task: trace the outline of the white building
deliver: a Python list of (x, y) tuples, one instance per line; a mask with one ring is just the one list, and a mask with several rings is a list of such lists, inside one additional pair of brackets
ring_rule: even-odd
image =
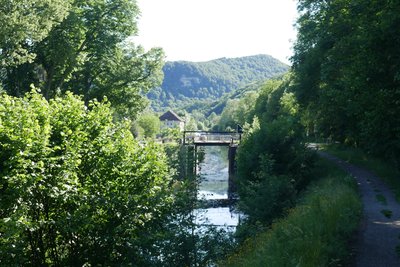
[(161, 129), (170, 128), (179, 128), (181, 132), (182, 131), (184, 130), (184, 125), (185, 123), (183, 119), (182, 119), (176, 114), (172, 111), (167, 111), (167, 112), (160, 116), (159, 118), (161, 122)]

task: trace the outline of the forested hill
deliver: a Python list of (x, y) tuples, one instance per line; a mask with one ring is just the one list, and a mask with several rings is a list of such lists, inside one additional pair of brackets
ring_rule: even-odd
[(189, 98), (193, 99), (217, 99), (226, 93), (243, 86), (252, 82), (268, 79), (285, 73), (289, 68), (289, 66), (268, 55), (256, 55), (247, 57), (233, 58), (222, 58), (205, 62), (195, 62), (181, 61), (167, 62), (163, 68), (164, 74), (164, 79), (161, 87), (153, 90), (149, 93), (149, 98), (157, 102), (163, 106), (168, 106), (170, 103)]

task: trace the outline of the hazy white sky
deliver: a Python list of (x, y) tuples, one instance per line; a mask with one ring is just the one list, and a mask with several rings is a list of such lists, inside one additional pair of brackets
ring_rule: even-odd
[(140, 9), (142, 14), (139, 20), (139, 36), (135, 38), (135, 42), (142, 45), (147, 49), (154, 47), (162, 47), (167, 55), (167, 60), (205, 61), (223, 57), (236, 57), (260, 54), (268, 54), (288, 64), (288, 59), (292, 54), (292, 48), (296, 35), (293, 25), (297, 16), (296, 0), (137, 0)]

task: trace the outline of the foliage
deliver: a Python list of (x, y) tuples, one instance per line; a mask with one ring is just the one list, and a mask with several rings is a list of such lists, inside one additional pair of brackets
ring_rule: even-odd
[[(241, 198), (240, 201), (240, 207), (251, 220), (257, 223), (260, 222), (267, 225), (282, 214), (282, 208), (290, 207), (293, 203), (295, 199), (295, 190), (292, 178), (286, 175), (277, 175), (272, 172), (273, 160), (266, 155), (261, 155), (258, 163), (260, 171), (253, 173), (254, 181), (247, 181), (242, 183), (240, 191)], [(245, 225), (247, 228), (249, 225)]]
[(355, 1), (342, 0), (326, 1), (320, 1), (300, 0), (298, 6), (301, 15), (297, 22), (299, 34), (294, 49), (295, 53), (292, 59), (295, 76), (296, 93), (304, 115), (303, 121), (307, 124), (309, 133), (318, 137), (329, 138), (356, 147), (360, 147), (379, 156), (390, 160), (399, 167), (400, 149), (400, 104), (399, 54), (400, 34), (398, 24), (400, 20), (400, 3), (396, 1), (371, 1), (367, 0)]
[(154, 114), (150, 113), (146, 113), (139, 115), (139, 116), (136, 122), (136, 126), (137, 136), (141, 137), (150, 138), (155, 138), (156, 136), (160, 131), (160, 122), (159, 117)]
[(262, 90), (251, 113), (255, 117), (252, 126), (245, 126), (245, 135), (238, 150), (237, 161), (238, 175), (237, 180), (240, 199), (239, 205), (241, 209), (248, 217), (246, 223), (239, 228), (238, 235), (243, 237), (258, 229), (269, 225), (275, 219), (283, 214), (285, 210), (293, 205), (297, 192), (305, 188), (309, 181), (309, 171), (312, 165), (312, 154), (307, 151), (302, 140), (302, 129), (297, 111), (297, 104), (290, 91), (289, 80), (283, 81), (271, 81)]
[(162, 260), (152, 262), (152, 266), (211, 266), (216, 260), (220, 259), (230, 252), (235, 244), (232, 234), (223, 229), (212, 226), (202, 226), (198, 225), (197, 212), (195, 211), (198, 207), (197, 192), (199, 177), (194, 174), (194, 160), (200, 161), (203, 156), (201, 151), (198, 151), (196, 160), (193, 147), (179, 145), (176, 143), (166, 143), (163, 146), (168, 156), (169, 164), (171, 167), (171, 175), (175, 178), (172, 186), (175, 193), (175, 198), (173, 207), (170, 211), (168, 218), (164, 223), (162, 232), (157, 234), (152, 241), (154, 250), (152, 252), (155, 257), (159, 256)]
[(238, 125), (244, 125), (248, 120), (249, 122), (250, 112), (252, 112), (253, 106), (258, 96), (257, 92), (253, 92), (243, 96), (239, 99), (227, 99), (226, 105), (221, 114), (221, 116), (218, 124), (221, 130), (225, 130), (229, 127), (231, 129), (235, 130)]
[(66, 17), (69, 10), (71, 1), (57, 0), (43, 0), (39, 1), (25, 0), (14, 1), (10, 0), (0, 0), (0, 25), (2, 25), (0, 29), (0, 67), (19, 65), (34, 59), (35, 55), (29, 48), (46, 37), (50, 30)]
[(48, 101), (33, 90), (23, 98), (16, 98), (2, 94), (0, 102), (0, 206), (0, 265), (15, 266), (34, 266), (57, 265), (61, 266), (104, 265), (124, 265), (139, 266), (148, 265), (154, 258), (148, 257), (151, 246), (147, 241), (160, 231), (160, 225), (166, 218), (173, 200), (173, 195), (169, 188), (170, 180), (164, 155), (160, 149), (153, 144), (139, 145), (130, 132), (129, 123), (114, 124), (109, 104), (91, 101), (89, 109), (85, 107), (84, 102), (70, 93)]
[(220, 266), (337, 266), (342, 266), (347, 263), (351, 255), (349, 249), (349, 240), (358, 226), (362, 211), (362, 205), (357, 192), (355, 181), (340, 170), (330, 165), (331, 163), (319, 160), (317, 169), (322, 176), (304, 194), (297, 206), (290, 210), (288, 216), (273, 223), (272, 227), (260, 233), (256, 236), (246, 241), (235, 253), (230, 255)]
[(196, 203), (196, 194), (189, 195), (188, 192), (193, 192), (188, 183), (183, 181), (180, 186), (183, 188), (188, 186), (190, 187), (180, 191), (185, 193), (177, 197), (175, 211), (170, 218), (171, 220), (166, 221), (164, 226), (166, 230), (162, 235), (157, 235), (153, 242), (154, 246), (153, 255), (162, 258), (162, 261), (155, 262), (150, 266), (158, 266), (162, 267), (167, 266), (210, 266), (217, 260), (221, 259), (231, 251), (234, 245), (234, 241), (231, 235), (226, 230), (211, 226), (207, 227), (203, 227), (196, 225), (196, 221), (193, 213), (194, 203)]
[(59, 92), (71, 91), (84, 97), (86, 104), (91, 99), (95, 98), (101, 101), (105, 95), (119, 114), (133, 118), (143, 109), (146, 103), (142, 95), (152, 88), (158, 86), (162, 78), (163, 53), (161, 49), (155, 48), (147, 52), (140, 46), (136, 46), (126, 38), (137, 32), (136, 21), (139, 12), (135, 0), (126, 0), (108, 1), (104, 0), (86, 1), (79, 0), (73, 2), (67, 17), (51, 30), (43, 40), (30, 47), (30, 51), (38, 55), (33, 62), (14, 67), (6, 68), (2, 82), (4, 87), (9, 94), (17, 96), (23, 95), (32, 83), (41, 89), (44, 96), (48, 99), (55, 96)]
[(183, 135), (179, 128), (177, 127), (173, 128), (165, 128), (161, 130), (160, 137), (166, 141), (167, 143), (170, 142), (177, 144), (181, 143), (181, 142)]

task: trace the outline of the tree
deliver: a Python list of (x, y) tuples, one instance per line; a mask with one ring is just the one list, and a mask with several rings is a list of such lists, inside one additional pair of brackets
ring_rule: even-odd
[(31, 61), (35, 58), (35, 53), (31, 52), (31, 47), (38, 42), (45, 38), (52, 28), (61, 22), (67, 16), (70, 6), (70, 0), (43, 0), (39, 1), (25, 0), (14, 1), (10, 0), (0, 0), (0, 25), (2, 25), (0, 29), (0, 67), (13, 66), (22, 64), (26, 62)]
[(140, 115), (137, 120), (137, 124), (142, 130), (143, 128), (143, 133), (144, 137), (153, 138), (155, 138), (156, 134), (160, 132), (160, 121), (158, 117), (154, 114), (149, 113), (145, 113)]
[(384, 157), (398, 165), (400, 146), (398, 137), (400, 132), (399, 105), (400, 97), (399, 60), (399, 29), (395, 26), (400, 20), (400, 4), (395, 1), (348, 1), (344, 0), (326, 1), (317, 1), (301, 0), (298, 6), (301, 15), (297, 23), (299, 32), (299, 37), (295, 46), (295, 53), (292, 59), (295, 76), (296, 94), (311, 131), (318, 131), (322, 137), (328, 137), (349, 145), (361, 147), (368, 151)]
[(73, 2), (67, 17), (60, 24), (53, 28), (41, 42), (35, 44), (31, 49), (37, 56), (33, 63), (6, 69), (5, 77), (3, 81), (4, 87), (10, 95), (22, 96), (29, 89), (30, 83), (42, 89), (42, 93), (48, 100), (59, 92), (71, 91), (84, 97), (86, 103), (93, 98), (100, 100), (107, 96), (115, 109), (123, 116), (135, 117), (139, 111), (143, 109), (146, 102), (142, 96), (150, 89), (157, 86), (161, 82), (162, 76), (161, 67), (162, 69), (164, 55), (161, 49), (155, 49), (145, 52), (142, 47), (133, 45), (127, 38), (137, 33), (136, 20), (139, 13), (135, 0), (124, 0), (108, 1), (104, 0), (86, 1), (77, 0)]

